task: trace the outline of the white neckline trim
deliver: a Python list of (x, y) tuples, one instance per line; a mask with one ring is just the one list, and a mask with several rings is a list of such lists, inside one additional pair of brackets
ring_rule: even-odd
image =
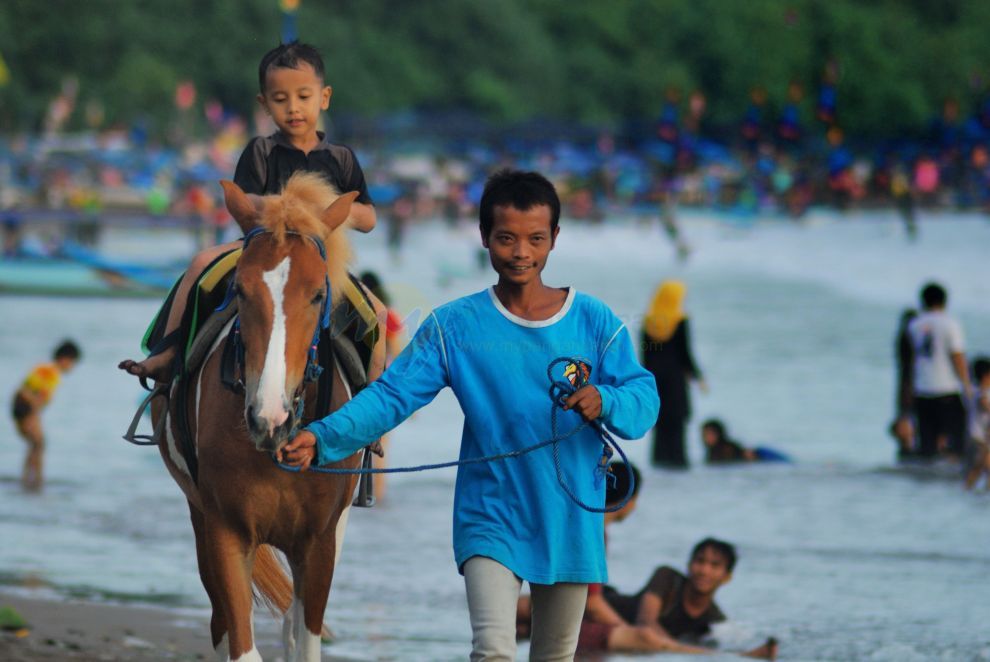
[(568, 312), (572, 305), (576, 292), (575, 287), (569, 287), (567, 296), (564, 303), (559, 311), (549, 318), (542, 320), (528, 320), (520, 317), (510, 312), (502, 303), (494, 292), (494, 287), (492, 286), (487, 289), (490, 298), (496, 309), (507, 319), (513, 323), (524, 327), (535, 328), (541, 328), (550, 326), (561, 320)]

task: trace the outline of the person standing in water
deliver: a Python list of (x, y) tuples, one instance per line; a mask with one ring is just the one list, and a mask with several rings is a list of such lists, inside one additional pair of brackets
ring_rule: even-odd
[(43, 482), (44, 433), (41, 422), (41, 411), (47, 406), (60, 382), (63, 374), (69, 373), (81, 357), (81, 351), (75, 343), (67, 340), (63, 342), (54, 350), (52, 361), (37, 365), (25, 379), (12, 398), (12, 415), (17, 430), (28, 446), (22, 473), (22, 486), (25, 491), (36, 492), (41, 490)]
[(915, 402), (919, 431), (919, 456), (932, 460), (940, 451), (962, 458), (966, 436), (966, 414), (963, 397), (968, 401), (972, 399), (972, 390), (964, 350), (963, 332), (960, 323), (946, 312), (947, 294), (944, 288), (936, 283), (928, 283), (921, 291), (922, 313), (910, 323), (908, 328), (913, 350), (913, 379)]
[(644, 366), (654, 375), (661, 404), (661, 411), (655, 426), (651, 460), (654, 465), (675, 468), (686, 468), (688, 464), (685, 448), (685, 429), (691, 413), (688, 380), (696, 380), (703, 391), (708, 389), (692, 353), (689, 323), (683, 308), (686, 286), (682, 281), (670, 280), (661, 283), (655, 293), (649, 310), (643, 322), (642, 343), (642, 358)]
[(891, 425), (890, 431), (899, 444), (898, 459), (904, 459), (913, 455), (915, 451), (913, 364), (914, 360), (912, 342), (908, 331), (910, 323), (917, 317), (917, 310), (907, 309), (902, 313), (895, 341), (895, 354), (897, 374), (896, 409), (895, 419)]
[[(583, 421), (596, 424), (577, 428), (565, 443), (520, 456), (508, 462), (469, 462), (458, 467), (454, 494), (453, 539), (455, 561), (464, 579), (473, 638), (470, 660), (515, 660), (516, 609), (522, 581), (530, 582), (533, 610), (531, 660), (560, 661), (574, 657), (589, 584), (607, 582), (603, 516), (586, 512), (571, 499), (602, 506), (605, 502), (605, 479), (599, 470), (604, 447), (595, 426), (601, 424), (622, 438), (640, 439), (656, 419), (659, 406), (653, 377), (636, 361), (635, 348), (624, 323), (601, 302), (574, 289), (546, 286), (541, 276), (559, 233), (560, 200), (552, 184), (539, 173), (504, 170), (489, 177), (481, 198), (479, 224), (481, 239), (498, 279), (493, 287), (440, 306), (424, 319), (410, 342), (383, 375), (335, 412), (308, 425), (276, 454), (281, 460), (303, 469), (344, 459), (399, 424), (450, 386), (465, 416), (460, 455), (463, 460), (520, 451), (537, 441), (549, 439)], [(561, 401), (548, 399), (548, 375), (556, 382), (569, 381), (576, 390)], [(566, 495), (557, 480), (569, 483)]]
[(970, 415), (969, 430), (970, 440), (968, 452), (968, 468), (965, 480), (966, 489), (972, 489), (983, 475), (988, 476), (987, 489), (990, 489), (990, 428), (990, 357), (979, 356), (971, 364), (975, 392), (970, 403)]

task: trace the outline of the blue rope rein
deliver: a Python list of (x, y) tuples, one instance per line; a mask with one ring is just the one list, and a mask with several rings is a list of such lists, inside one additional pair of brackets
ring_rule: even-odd
[[(617, 504), (603, 508), (585, 504), (565, 482), (561, 471), (558, 443), (574, 436), (588, 426), (589, 422), (583, 420), (564, 434), (558, 434), (558, 414), (566, 398), (587, 384), (587, 376), (581, 370), (577, 371), (576, 384), (553, 378), (553, 368), (562, 363), (580, 365), (580, 361), (564, 356), (551, 361), (546, 371), (550, 381), (549, 396), (551, 400), (551, 438), (517, 450), (474, 458), (446, 462), (405, 467), (380, 468), (366, 467), (353, 469), (311, 466), (310, 471), (328, 474), (353, 475), (409, 473), (517, 458), (552, 444), (556, 478), (562, 489), (572, 501), (583, 509), (595, 513), (617, 512), (629, 502), (635, 489), (633, 477), (630, 473), (630, 484), (625, 497)], [(330, 327), (331, 285), (327, 275), (325, 285), (325, 295), (318, 324), (308, 351), (305, 381), (315, 382), (322, 371), (317, 354), (321, 331)], [(595, 468), (596, 480), (614, 480), (614, 476), (608, 472), (608, 463), (615, 449), (625, 463), (629, 464), (622, 449), (599, 421), (591, 422), (602, 441), (602, 454)], [(326, 260), (326, 247), (320, 238), (291, 231), (288, 233), (312, 240), (322, 258)], [(237, 347), (237, 360), (243, 362), (243, 347), (240, 343), (239, 315), (234, 321), (234, 340)], [(247, 247), (254, 237), (269, 232), (265, 227), (251, 229), (243, 238), (243, 249)], [(235, 279), (231, 279), (225, 298), (217, 310), (224, 310), (234, 297)], [(304, 406), (303, 397), (297, 397), (295, 406), (296, 420), (302, 421)], [(292, 472), (300, 472), (299, 468), (278, 462), (273, 454), (272, 459), (279, 468)]]
[[(587, 384), (587, 378), (579, 374), (577, 384), (573, 385), (568, 381), (553, 379), (553, 368), (562, 363), (579, 363), (576, 359), (561, 357), (551, 362), (546, 370), (550, 381), (549, 396), (551, 400), (551, 438), (520, 449), (484, 456), (437, 463), (403, 467), (375, 468), (343, 468), (310, 466), (309, 471), (328, 474), (347, 475), (410, 473), (517, 458), (548, 446), (553, 446), (553, 456), (556, 478), (562, 489), (573, 502), (584, 510), (594, 513), (606, 513), (618, 511), (625, 506), (632, 497), (634, 490), (634, 478), (630, 474), (630, 484), (624, 497), (619, 503), (605, 507), (592, 506), (583, 502), (566, 483), (561, 472), (558, 444), (572, 437), (590, 425), (594, 427), (602, 442), (602, 454), (595, 468), (596, 479), (615, 480), (607, 471), (608, 463), (612, 456), (614, 448), (625, 463), (629, 464), (624, 451), (599, 421), (590, 423), (583, 420), (564, 434), (558, 434), (558, 414), (563, 408), (564, 400), (579, 389)], [(300, 472), (300, 468), (278, 462), (273, 454), (272, 459), (279, 468), (292, 472)]]

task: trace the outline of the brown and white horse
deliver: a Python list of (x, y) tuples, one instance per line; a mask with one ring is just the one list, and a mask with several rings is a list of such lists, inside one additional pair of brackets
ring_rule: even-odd
[[(319, 176), (299, 173), (290, 179), (281, 195), (265, 197), (260, 213), (240, 188), (230, 182), (223, 182), (227, 207), (244, 231), (263, 227), (246, 245), (236, 267), (235, 293), (238, 300), (244, 391), (240, 394), (222, 386), (220, 364), (229, 329), (222, 330), (199, 370), (189, 376), (188, 398), (179, 403), (173, 393), (168, 413), (160, 401), (152, 412), (155, 422), (168, 415), (160, 449), (165, 463), (189, 502), (201, 578), (213, 608), (211, 627), (213, 645), (221, 659), (252, 661), (261, 659), (252, 637), (252, 580), (264, 599), (284, 613), (283, 636), (288, 660), (299, 662), (319, 661), (324, 612), (356, 481), (356, 476), (287, 472), (274, 465), (271, 454), (283, 445), (297, 425), (294, 401), (302, 394), (310, 411), (316, 399), (315, 386), (304, 381), (308, 350), (320, 320), (329, 281), (335, 300), (341, 290), (351, 250), (341, 228), (356, 194), (337, 195)], [(179, 446), (176, 410), (185, 406), (197, 454), (198, 481), (194, 481)], [(350, 396), (349, 387), (335, 365), (331, 409), (339, 408)], [(270, 547), (283, 551), (292, 572), (291, 587)], [(354, 455), (335, 466), (357, 467), (360, 455)]]

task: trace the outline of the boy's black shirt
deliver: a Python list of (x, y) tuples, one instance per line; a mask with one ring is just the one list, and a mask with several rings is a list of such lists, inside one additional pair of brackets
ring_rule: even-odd
[(286, 182), (293, 173), (300, 171), (318, 172), (341, 193), (359, 191), (356, 203), (372, 204), (363, 172), (352, 150), (345, 146), (329, 142), (324, 133), (318, 133), (321, 142), (307, 154), (290, 144), (279, 131), (269, 136), (252, 138), (242, 152), (235, 170), (234, 181), (244, 192), (257, 195), (280, 194)]

